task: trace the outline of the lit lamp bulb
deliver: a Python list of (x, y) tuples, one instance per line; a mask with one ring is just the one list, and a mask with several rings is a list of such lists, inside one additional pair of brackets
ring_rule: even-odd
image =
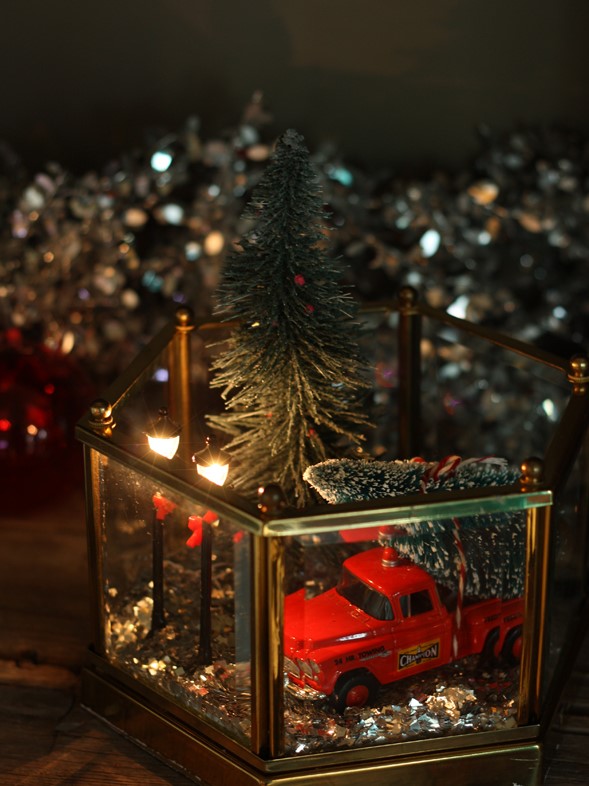
[(169, 459), (173, 458), (178, 450), (181, 427), (179, 426), (170, 419), (167, 408), (163, 407), (159, 409), (159, 418), (154, 422), (146, 433), (149, 446), (154, 452)]
[(205, 449), (193, 455), (192, 459), (196, 465), (197, 473), (202, 477), (220, 486), (224, 485), (228, 475), (229, 465), (229, 456), (219, 448), (215, 438), (207, 436)]

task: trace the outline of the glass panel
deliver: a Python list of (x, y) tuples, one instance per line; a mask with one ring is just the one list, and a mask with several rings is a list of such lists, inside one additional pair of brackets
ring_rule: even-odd
[(574, 639), (574, 633), (579, 621), (579, 616), (589, 588), (589, 535), (587, 525), (589, 510), (589, 453), (586, 441), (561, 492), (556, 495), (552, 515), (551, 566), (548, 606), (548, 643), (544, 685), (548, 687), (565, 643)]
[[(194, 451), (202, 448), (210, 431), (205, 422), (205, 415), (218, 411), (222, 406), (219, 392), (209, 388), (209, 369), (212, 351), (218, 351), (219, 342), (227, 335), (227, 328), (223, 326), (212, 326), (205, 331), (195, 330), (190, 333), (190, 423), (181, 424), (181, 414), (174, 411), (176, 398), (170, 394), (173, 389), (178, 397), (181, 386), (180, 380), (174, 379), (174, 363), (170, 360), (176, 343), (185, 337), (174, 336), (168, 346), (156, 356), (129, 388), (113, 412), (116, 424), (112, 437), (112, 442), (141, 457), (149, 455), (146, 433), (152, 423), (157, 420), (160, 407), (167, 407), (170, 416), (178, 425), (182, 425), (180, 454), (175, 462), (168, 467), (169, 471), (182, 477), (190, 467), (190, 457)], [(214, 349), (208, 347), (209, 343), (215, 345)]]
[(216, 723), (226, 732), (242, 741), (248, 738), (251, 723), (249, 674), (251, 659), (249, 634), (250, 608), (249, 537), (223, 518), (174, 491), (155, 485), (153, 481), (109, 458), (101, 457), (100, 481), (106, 654), (114, 665), (196, 714)]
[(496, 455), (506, 457), (517, 464), (530, 455), (543, 456), (570, 395), (570, 387), (563, 373), (459, 330), (424, 319), (422, 346), (422, 378), (423, 451), (427, 458), (436, 458), (452, 453), (464, 456)]
[(360, 317), (363, 327), (360, 345), (370, 371), (370, 389), (367, 394), (366, 410), (375, 428), (367, 430), (366, 451), (375, 457), (394, 458), (399, 457), (398, 438), (398, 313), (372, 312), (362, 313)]
[(525, 513), (515, 512), (440, 520), (425, 520), (403, 527), (387, 526), (292, 538), (287, 550), (284, 620), (285, 660), (285, 741), (287, 754), (303, 754), (509, 728), (517, 725), (525, 562)]
[[(453, 452), (464, 457), (487, 455), (504, 456), (517, 463), (531, 455), (543, 455), (570, 394), (570, 386), (562, 372), (461, 330), (424, 317), (422, 321), (422, 371), (421, 402), (423, 427), (420, 452), (427, 460), (436, 460)], [(398, 458), (398, 317), (396, 313), (372, 312), (361, 315), (365, 330), (361, 345), (371, 369), (373, 391), (367, 404), (375, 429), (369, 432), (367, 449), (374, 457)]]
[(146, 448), (145, 432), (151, 422), (157, 418), (159, 408), (164, 406), (169, 407), (168, 391), (169, 375), (168, 350), (166, 349), (156, 355), (151, 363), (146, 366), (125, 393), (117, 405), (114, 412), (116, 424), (116, 428), (113, 434), (114, 441), (127, 447), (131, 446), (138, 447), (137, 434), (141, 435), (141, 445)]

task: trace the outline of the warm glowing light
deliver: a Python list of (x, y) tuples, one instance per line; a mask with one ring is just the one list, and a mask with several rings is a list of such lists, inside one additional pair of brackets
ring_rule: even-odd
[(163, 407), (159, 411), (159, 417), (146, 433), (149, 446), (154, 452), (168, 459), (172, 459), (175, 455), (178, 449), (179, 443), (180, 427), (169, 418), (167, 408)]
[(205, 253), (210, 256), (214, 256), (221, 253), (225, 243), (224, 235), (219, 230), (214, 230), (209, 233), (205, 239), (204, 246)]
[(147, 436), (149, 447), (156, 453), (168, 459), (172, 459), (175, 455), (178, 449), (179, 443), (179, 435), (174, 437), (156, 437), (148, 435)]
[(215, 437), (209, 436), (206, 440), (206, 444), (203, 450), (193, 455), (192, 459), (196, 466), (197, 471), (200, 476), (220, 486), (224, 484), (228, 476), (229, 464), (229, 456), (218, 447)]
[(66, 331), (63, 337), (61, 345), (61, 351), (65, 354), (69, 354), (73, 349), (75, 345), (75, 337), (73, 331)]
[(227, 464), (212, 464), (208, 466), (197, 464), (197, 471), (199, 475), (212, 482), (220, 486), (224, 485), (228, 475), (229, 465)]

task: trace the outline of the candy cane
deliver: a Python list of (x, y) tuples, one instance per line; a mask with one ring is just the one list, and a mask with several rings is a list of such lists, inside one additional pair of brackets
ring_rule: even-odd
[[(422, 493), (426, 493), (428, 484), (433, 481), (438, 481), (441, 477), (450, 476), (454, 474), (461, 461), (459, 456), (452, 455), (446, 457), (430, 467), (423, 475), (420, 481), (420, 486)], [(411, 459), (415, 463), (423, 463), (423, 459)]]
[(466, 559), (460, 535), (460, 521), (455, 517), (453, 517), (453, 533), (454, 543), (458, 553), (459, 559), (459, 571), (458, 584), (457, 603), (455, 613), (455, 630), (452, 642), (453, 651), (453, 655), (456, 660), (458, 654), (458, 632), (460, 631), (462, 622), (462, 613), (465, 583), (466, 573)]
[[(450, 455), (428, 467), (422, 476), (420, 482), (420, 491), (426, 494), (428, 485), (441, 479), (450, 477), (456, 473), (459, 467), (475, 464), (487, 464), (499, 466), (507, 466), (507, 460), (503, 458), (488, 456), (462, 460), (459, 456)], [(454, 516), (452, 532), (454, 543), (458, 556), (458, 588), (455, 615), (455, 630), (452, 641), (453, 655), (457, 659), (458, 649), (458, 636), (461, 628), (467, 563), (460, 532), (460, 521)], [(411, 458), (411, 463), (427, 463), (422, 457)]]
[[(479, 463), (483, 463), (504, 465), (506, 460), (489, 456), (463, 460), (458, 456), (450, 455), (430, 467), (421, 478), (420, 485), (422, 493), (426, 493), (428, 484), (433, 481), (449, 477), (456, 473), (458, 467)], [(458, 554), (458, 588), (455, 615), (455, 629), (452, 641), (453, 656), (456, 660), (458, 654), (458, 635), (461, 629), (462, 621), (462, 614), (466, 576), (466, 558), (460, 534), (460, 521), (454, 516), (452, 533), (455, 547)], [(419, 459), (413, 460), (419, 463), (423, 461)]]

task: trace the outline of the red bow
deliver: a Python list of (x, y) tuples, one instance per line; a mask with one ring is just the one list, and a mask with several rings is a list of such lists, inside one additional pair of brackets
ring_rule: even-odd
[(201, 545), (202, 541), (203, 527), (203, 522), (211, 526), (218, 522), (219, 518), (217, 514), (210, 510), (205, 513), (204, 517), (193, 515), (189, 516), (187, 525), (193, 534), (186, 540), (186, 545), (191, 548)]
[(153, 496), (153, 503), (156, 510), (156, 519), (163, 522), (169, 514), (178, 506), (175, 503), (165, 498), (159, 492)]

